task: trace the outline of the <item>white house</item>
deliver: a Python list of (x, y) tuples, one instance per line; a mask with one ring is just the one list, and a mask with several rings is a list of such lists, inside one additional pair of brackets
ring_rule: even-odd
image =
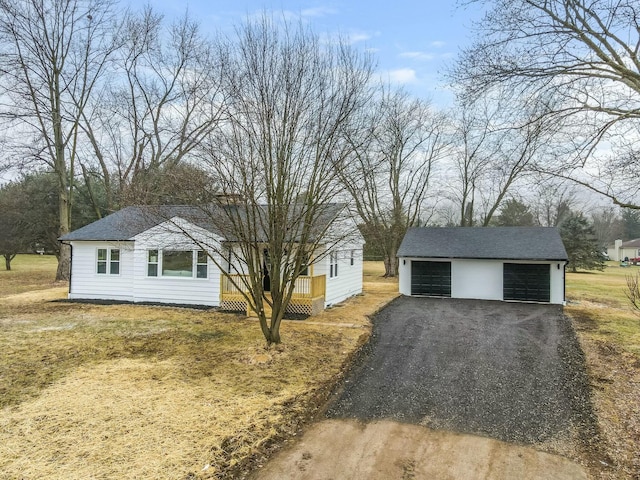
[[(229, 278), (221, 273), (219, 266), (227, 266), (227, 272), (239, 278), (243, 274), (241, 269), (231, 267), (232, 255), (227, 256), (223, 253), (234, 249), (234, 240), (226, 237), (211, 220), (211, 215), (202, 215), (198, 207), (165, 206), (161, 207), (128, 207), (63, 236), (60, 240), (72, 246), (71, 276), (68, 298), (73, 299), (142, 302), (220, 307), (226, 310), (247, 311), (247, 304), (242, 294)], [(342, 215), (343, 206), (335, 205), (331, 211), (336, 215), (326, 215), (328, 224), (318, 230), (326, 232), (327, 242), (320, 241), (304, 276), (298, 277), (289, 312), (310, 315), (362, 292), (363, 257), (362, 252), (364, 241), (352, 220)], [(337, 236), (336, 230), (345, 231), (345, 223), (350, 223), (352, 234)], [(207, 254), (201, 245), (214, 246)]]
[(565, 304), (565, 267), (568, 257), (557, 229), (542, 227), (453, 227), (449, 228), (413, 228), (408, 231), (398, 251), (399, 263), (399, 293), (410, 296), (431, 296), (508, 301), (517, 301)]
[(618, 261), (622, 261), (626, 258), (636, 258), (640, 257), (640, 238), (623, 242), (621, 239), (615, 240), (614, 244), (607, 247), (607, 254), (611, 260)]

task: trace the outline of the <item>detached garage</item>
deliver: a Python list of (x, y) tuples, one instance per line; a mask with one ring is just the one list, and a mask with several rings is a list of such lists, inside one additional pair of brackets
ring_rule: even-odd
[(400, 293), (404, 295), (479, 299), (564, 304), (566, 252), (557, 229), (544, 227), (453, 227), (449, 228), (412, 228), (406, 234), (398, 252)]

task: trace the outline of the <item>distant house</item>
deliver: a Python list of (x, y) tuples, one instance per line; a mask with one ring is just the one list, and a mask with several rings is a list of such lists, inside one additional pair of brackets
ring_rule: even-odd
[(399, 288), (401, 294), (413, 296), (426, 296), (565, 304), (565, 270), (568, 257), (557, 229), (542, 227), (455, 227), (451, 228), (413, 228), (408, 231), (398, 251), (399, 263)]
[[(237, 243), (212, 222), (215, 212), (204, 215), (197, 207), (165, 206), (161, 207), (128, 207), (63, 236), (60, 240), (72, 246), (71, 278), (68, 298), (73, 299), (106, 300), (213, 306), (228, 310), (247, 311), (247, 303), (237, 287), (246, 273), (232, 253), (233, 248), (237, 252)], [(364, 241), (353, 224), (354, 235), (338, 237), (335, 231), (339, 228), (343, 231), (349, 219), (341, 215), (342, 206), (336, 205), (326, 217), (327, 224), (317, 230), (326, 232), (327, 241), (320, 240), (318, 249), (311, 255), (306, 274), (297, 278), (289, 312), (311, 315), (362, 291), (362, 252)], [(234, 285), (222, 272), (216, 263), (237, 280)], [(210, 245), (214, 247), (207, 255), (201, 245)], [(265, 290), (269, 290), (268, 272), (264, 275)], [(232, 206), (220, 206), (216, 208), (236, 208)]]
[(615, 244), (607, 246), (607, 254), (611, 260), (618, 261), (622, 261), (626, 258), (636, 258), (640, 257), (640, 238), (638, 238), (623, 242), (621, 239), (615, 240)]

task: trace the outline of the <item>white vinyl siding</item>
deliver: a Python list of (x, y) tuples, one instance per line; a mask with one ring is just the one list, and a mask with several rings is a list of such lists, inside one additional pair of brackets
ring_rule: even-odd
[[(134, 261), (133, 248), (133, 242), (72, 242), (73, 254), (70, 285), (69, 290), (69, 299), (107, 299), (125, 301), (132, 301)], [(118, 274), (97, 273), (100, 267), (99, 262), (104, 262), (104, 271), (110, 273), (117, 263)], [(119, 251), (117, 255), (109, 255), (115, 250)], [(101, 250), (106, 251), (106, 255), (102, 255)]]
[[(136, 237), (135, 266), (135, 280), (134, 293), (135, 301), (142, 302), (155, 302), (192, 305), (201, 305), (218, 306), (220, 302), (220, 273), (216, 266), (206, 254), (200, 253), (201, 249), (195, 242), (181, 233), (170, 231), (170, 227), (159, 225)], [(188, 255), (191, 260), (191, 265), (188, 276), (186, 270), (179, 272), (183, 275), (166, 275), (168, 266), (163, 263), (163, 256), (167, 251), (176, 252), (188, 252), (182, 256)], [(189, 233), (203, 242), (213, 244), (217, 242), (210, 233), (198, 227), (192, 226)], [(149, 270), (157, 264), (157, 276), (149, 276)], [(157, 263), (150, 262), (154, 259)]]
[[(218, 306), (220, 302), (220, 272), (215, 263), (201, 248), (205, 248), (211, 252), (216, 251), (221, 239), (210, 232), (182, 220), (174, 218), (189, 235), (183, 233), (169, 222), (152, 228), (127, 241), (115, 242), (85, 241), (72, 241), (72, 271), (69, 298), (194, 305)], [(362, 292), (362, 250), (363, 240), (354, 225), (354, 239), (334, 247), (334, 276), (330, 278), (330, 261), (328, 253), (315, 260), (308, 273), (326, 276), (325, 306), (337, 303)], [(191, 252), (192, 257), (191, 276), (162, 276), (162, 250)], [(119, 274), (97, 274), (98, 249), (107, 249), (107, 256), (103, 255)], [(231, 255), (232, 273), (245, 273), (243, 263)], [(214, 253), (215, 260), (224, 267), (228, 266), (229, 258), (220, 258)], [(109, 256), (108, 251), (118, 250), (118, 254)]]
[[(328, 306), (342, 301), (354, 295), (362, 293), (362, 272), (363, 264), (362, 247), (354, 249), (352, 248), (347, 248), (339, 250), (335, 249), (335, 256), (329, 255), (325, 257), (322, 261), (314, 265), (314, 275), (326, 274), (326, 290), (325, 305)], [(334, 267), (334, 277), (330, 276), (332, 264)], [(353, 250), (353, 266), (351, 253)], [(335, 274), (337, 270), (337, 277)]]
[(207, 265), (208, 273), (208, 278), (162, 276), (150, 277), (146, 275), (148, 267), (146, 262), (147, 250), (136, 248), (135, 275), (136, 279), (134, 292), (136, 301), (141, 302), (155, 302), (179, 304), (204, 305), (218, 306), (220, 293), (220, 272), (210, 260)]

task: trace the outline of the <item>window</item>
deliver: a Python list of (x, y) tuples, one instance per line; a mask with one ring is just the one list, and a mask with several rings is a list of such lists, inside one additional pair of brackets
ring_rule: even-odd
[(147, 251), (147, 277), (170, 277), (191, 278), (208, 279), (208, 256), (206, 252), (201, 250), (197, 251), (188, 250), (165, 250), (153, 249)]
[(157, 277), (158, 273), (158, 269), (159, 257), (158, 250), (148, 250), (147, 271), (147, 275), (151, 277)]
[(352, 266), (354, 265), (355, 255), (355, 250), (351, 250), (350, 259), (350, 265)]
[(97, 263), (96, 272), (99, 274), (119, 275), (120, 255), (120, 249), (115, 249), (99, 248), (97, 251)]
[(113, 275), (118, 275), (119, 273), (120, 257), (120, 253), (119, 249), (111, 249), (110, 252), (110, 274)]
[(338, 275), (338, 257), (337, 252), (331, 252), (330, 255), (330, 278), (337, 277)]
[(305, 254), (302, 259), (301, 266), (300, 276), (308, 276), (309, 274), (309, 267), (310, 259), (308, 254)]
[(162, 253), (162, 276), (179, 277), (193, 277), (193, 251), (185, 251), (163, 250)]
[(106, 268), (107, 264), (107, 254), (108, 250), (106, 249), (98, 249), (97, 254), (97, 273), (100, 274), (106, 274), (107, 270)]
[(207, 278), (208, 263), (208, 259), (207, 255), (205, 251), (199, 250), (201, 251), (197, 251), (197, 255), (196, 276), (198, 278)]

